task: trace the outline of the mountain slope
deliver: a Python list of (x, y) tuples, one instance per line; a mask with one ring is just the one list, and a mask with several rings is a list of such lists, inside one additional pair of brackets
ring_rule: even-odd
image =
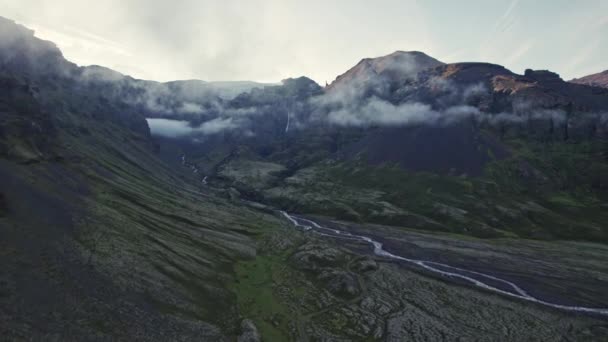
[(572, 83), (588, 85), (597, 87), (608, 88), (608, 70), (598, 73), (585, 76), (580, 78), (576, 78), (570, 81)]
[(25, 28), (3, 21), (18, 39), (4, 42), (0, 54), (0, 166), (2, 207), (0, 211), (0, 265), (1, 335), (11, 340), (36, 338), (70, 340), (104, 339), (179, 340), (222, 340), (238, 334), (239, 316), (235, 311), (236, 299), (226, 285), (234, 281), (233, 262), (255, 255), (255, 235), (278, 224), (275, 218), (231, 203), (219, 192), (202, 193), (186, 170), (172, 170), (158, 159), (145, 119), (127, 104), (111, 99), (80, 79), (81, 69), (66, 61), (52, 44), (38, 40)]
[[(53, 44), (36, 39), (29, 30), (5, 20), (0, 23), (12, 39), (0, 39), (0, 249), (0, 335), (9, 340), (125, 340), (228, 341), (261, 335), (264, 340), (475, 340), (600, 340), (606, 333), (603, 319), (564, 311), (487, 292), (374, 255), (369, 245), (299, 230), (273, 207), (348, 219), (362, 224), (313, 217), (322, 224), (376, 237), (391, 250), (396, 249), (504, 277), (523, 284), (535, 295), (569, 305), (606, 306), (606, 247), (592, 243), (531, 241), (519, 237), (605, 241), (606, 156), (595, 134), (543, 140), (529, 135), (529, 128), (504, 133), (468, 119), (455, 126), (344, 126), (326, 120), (326, 92), (308, 78), (287, 79), (280, 85), (255, 89), (230, 99), (198, 97), (198, 90), (184, 94), (178, 87), (137, 80), (101, 68), (80, 68), (64, 59)], [(178, 138), (152, 139), (145, 116), (185, 118), (194, 123), (231, 123), (223, 129), (203, 130)], [(447, 149), (443, 154), (471, 158), (465, 162), (416, 157), (433, 155), (439, 147)], [(417, 87), (410, 78), (383, 93), (395, 106), (403, 84)], [(388, 153), (371, 163), (360, 156), (367, 148)], [(433, 115), (452, 98), (446, 97), (424, 113)], [(413, 229), (464, 234), (427, 234)], [(402, 165), (390, 162), (415, 155)], [(504, 147), (510, 150), (503, 156), (494, 152)], [(90, 75), (101, 70), (106, 80)], [(481, 173), (467, 171), (472, 164)], [(369, 224), (378, 221), (392, 226)]]
[[(225, 107), (256, 109), (251, 116), (271, 130), (262, 133), (261, 126), (247, 126), (253, 134), (225, 133), (217, 136), (205, 134), (181, 137), (186, 153), (202, 172), (201, 176), (238, 188), (242, 195), (295, 211), (320, 214), (352, 220), (397, 224), (404, 222), (421, 229), (444, 230), (486, 237), (513, 236), (548, 239), (577, 239), (607, 242), (608, 232), (603, 227), (608, 165), (605, 155), (608, 124), (604, 111), (608, 110), (608, 94), (589, 86), (567, 83), (553, 72), (528, 70), (522, 76), (499, 65), (487, 63), (453, 63), (422, 69), (415, 77), (405, 76), (392, 80), (396, 86), (369, 93), (331, 88), (322, 93), (311, 93), (305, 103), (288, 99), (265, 101), (269, 96), (263, 92), (243, 94)], [(358, 89), (357, 77), (341, 78), (340, 89)], [(290, 130), (284, 129), (289, 117), (294, 119)], [(377, 83), (387, 84), (380, 76)], [(354, 70), (368, 70), (360, 65)], [(377, 81), (366, 79), (368, 85)]]

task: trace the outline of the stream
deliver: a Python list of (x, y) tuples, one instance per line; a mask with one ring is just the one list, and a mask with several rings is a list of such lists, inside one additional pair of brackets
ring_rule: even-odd
[(341, 230), (325, 227), (314, 221), (300, 217), (281, 211), (281, 214), (291, 222), (296, 227), (306, 231), (310, 231), (320, 235), (338, 239), (353, 240), (365, 242), (373, 247), (373, 253), (377, 256), (409, 263), (420, 267), (428, 271), (448, 278), (459, 279), (469, 283), (477, 287), (503, 295), (516, 298), (527, 301), (558, 309), (576, 312), (589, 313), (608, 316), (608, 308), (597, 308), (563, 305), (549, 302), (531, 295), (515, 283), (501, 278), (480, 272), (452, 266), (447, 264), (424, 260), (420, 260), (408, 258), (391, 253), (383, 248), (383, 244), (369, 237), (362, 235), (357, 235)]

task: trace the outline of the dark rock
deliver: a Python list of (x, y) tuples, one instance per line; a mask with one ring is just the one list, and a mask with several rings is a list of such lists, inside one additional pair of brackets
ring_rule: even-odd
[(50, 116), (43, 111), (43, 107), (35, 97), (29, 92), (30, 84), (17, 78), (0, 76), (0, 108), (7, 108), (0, 116), (0, 155), (21, 162), (33, 162), (40, 161), (51, 153), (56, 141), (56, 128), (52, 122)]
[(310, 79), (306, 77), (300, 77), (298, 78), (290, 78), (282, 80), (282, 84), (292, 96), (306, 96), (312, 94), (319, 94), (321, 91), (321, 87), (317, 83)]
[(231, 188), (228, 189), (227, 194), (230, 200), (232, 201), (236, 201), (240, 199), (241, 195), (241, 193), (237, 190), (236, 189), (231, 187)]
[(4, 297), (5, 298), (14, 295), (16, 291), (16, 287), (14, 281), (10, 278), (4, 275), (0, 275), (0, 299)]
[(533, 182), (541, 184), (548, 181), (547, 177), (543, 174), (538, 169), (534, 168), (531, 164), (524, 160), (520, 160), (518, 166), (519, 176), (526, 181)]
[(358, 272), (364, 272), (375, 271), (378, 267), (376, 261), (371, 258), (367, 257), (364, 258), (356, 261), (352, 264), (352, 269)]
[(326, 288), (332, 293), (339, 296), (348, 297), (353, 297), (358, 295), (361, 291), (357, 277), (357, 276), (351, 273), (340, 270), (326, 270), (319, 275), (318, 279), (326, 282)]
[(341, 253), (337, 249), (310, 243), (302, 246), (298, 250), (291, 258), (297, 269), (312, 271), (317, 271), (323, 268), (330, 267), (334, 267), (338, 265)]
[(261, 341), (261, 337), (259, 332), (253, 321), (249, 319), (244, 319), (241, 324), (241, 335), (238, 336), (237, 341), (240, 342), (257, 342)]
[(5, 198), (4, 194), (0, 193), (0, 217), (4, 216), (7, 213), (8, 209), (7, 203)]
[(535, 80), (543, 82), (563, 82), (563, 81), (559, 75), (558, 73), (552, 72), (548, 70), (538, 70), (526, 69), (524, 75), (526, 77)]

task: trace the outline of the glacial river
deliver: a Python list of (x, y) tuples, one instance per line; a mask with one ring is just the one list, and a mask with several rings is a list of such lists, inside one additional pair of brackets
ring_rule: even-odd
[(281, 211), (281, 214), (291, 222), (295, 227), (321, 235), (339, 239), (353, 240), (365, 242), (372, 246), (374, 254), (380, 257), (406, 262), (420, 267), (430, 272), (446, 277), (459, 279), (480, 288), (507, 296), (512, 297), (558, 309), (570, 311), (597, 314), (608, 316), (608, 308), (597, 308), (563, 305), (549, 302), (531, 295), (518, 285), (510, 281), (494, 276), (480, 272), (457, 267), (446, 264), (431, 261), (412, 259), (397, 255), (387, 251), (383, 248), (383, 244), (367, 236), (353, 234), (346, 231), (336, 229), (323, 226), (314, 221), (300, 217)]

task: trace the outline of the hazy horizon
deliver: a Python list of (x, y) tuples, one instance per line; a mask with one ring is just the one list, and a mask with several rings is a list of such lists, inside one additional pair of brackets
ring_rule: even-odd
[(80, 65), (101, 65), (138, 78), (162, 81), (185, 79), (199, 79), (207, 81), (244, 81), (275, 82), (288, 77), (308, 76), (322, 85), (333, 80), (363, 58), (382, 56), (398, 50), (418, 50), (444, 62), (480, 61), (500, 64), (520, 74), (527, 68), (553, 70), (567, 80), (608, 69), (603, 58), (608, 51), (608, 2), (598, 0), (574, 3), (566, 1), (469, 1), (465, 3), (453, 3), (405, 1), (382, 1), (373, 5), (363, 1), (302, 2), (288, 1), (253, 1), (227, 4), (217, 1), (184, 1), (174, 4), (138, 0), (124, 1), (112, 0), (101, 3), (84, 3), (73, 0), (63, 0), (50, 3), (37, 0), (14, 1), (0, 0), (0, 14), (35, 30), (38, 37), (55, 42), (68, 59)]

